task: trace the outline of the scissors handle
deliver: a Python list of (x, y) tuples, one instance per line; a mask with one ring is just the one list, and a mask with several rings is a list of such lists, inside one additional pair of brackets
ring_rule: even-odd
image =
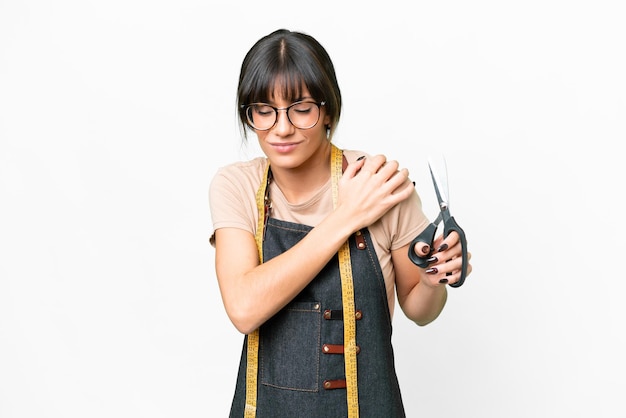
[[(432, 247), (437, 229), (437, 224), (431, 223), (415, 238), (412, 241), (409, 246), (408, 255), (411, 261), (416, 265), (422, 268), (426, 268), (429, 264), (427, 260), (430, 258), (430, 253), (424, 256), (418, 255), (415, 251), (415, 245), (420, 242), (427, 244)], [(452, 231), (456, 231), (458, 233), (462, 251), (462, 263), (460, 279), (449, 286), (457, 288), (463, 285), (467, 274), (468, 261), (467, 252), (467, 243), (465, 234), (462, 228), (457, 223), (452, 216), (444, 221), (444, 236), (447, 237)]]
[(414, 248), (417, 243), (423, 243), (427, 244), (432, 248), (436, 232), (438, 227), (436, 223), (430, 223), (417, 237), (413, 239), (409, 246), (408, 255), (411, 261), (416, 265), (422, 268), (426, 268), (429, 264), (427, 260), (430, 256), (430, 252), (424, 256), (421, 256), (416, 253)]
[(444, 236), (447, 237), (452, 231), (456, 231), (458, 234), (462, 249), (462, 261), (461, 274), (460, 279), (456, 282), (449, 285), (456, 288), (462, 286), (465, 280), (467, 273), (468, 262), (467, 247), (467, 243), (465, 234), (463, 230), (457, 223), (454, 218), (451, 216), (444, 221)]

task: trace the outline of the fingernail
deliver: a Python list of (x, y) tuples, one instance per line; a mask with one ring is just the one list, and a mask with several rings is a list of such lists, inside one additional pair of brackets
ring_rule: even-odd
[(439, 283), (444, 284), (448, 283), (448, 279), (444, 278), (443, 278), (439, 280)]
[(437, 252), (441, 252), (447, 250), (448, 248), (448, 244), (444, 243), (438, 248)]
[(360, 161), (364, 159), (365, 158), (364, 154), (363, 156), (360, 156), (359, 159), (358, 157), (356, 161)]
[(424, 254), (428, 254), (430, 251), (430, 246), (428, 245), (424, 245), (421, 249)]
[(427, 274), (436, 274), (438, 273), (438, 269), (435, 267), (433, 267), (428, 269), (424, 272)]
[(435, 256), (433, 256), (429, 258), (428, 257), (427, 261), (429, 264), (435, 262), (439, 261), (437, 260), (439, 259)]

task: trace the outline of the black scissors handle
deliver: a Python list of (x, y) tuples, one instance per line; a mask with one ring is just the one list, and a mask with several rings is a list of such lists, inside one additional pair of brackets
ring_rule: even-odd
[(416, 265), (422, 268), (426, 268), (429, 264), (427, 260), (430, 258), (430, 252), (424, 256), (418, 255), (415, 251), (415, 245), (418, 243), (423, 243), (428, 245), (432, 248), (434, 240), (438, 225), (437, 226), (438, 222), (434, 223), (430, 223), (417, 237), (413, 239), (409, 246), (408, 255), (411, 261)]
[(449, 286), (457, 288), (463, 285), (467, 274), (468, 261), (467, 246), (467, 242), (465, 234), (463, 230), (457, 223), (454, 218), (451, 216), (444, 221), (444, 236), (447, 237), (452, 231), (456, 231), (458, 234), (462, 249), (462, 261), (461, 274), (460, 279), (456, 282)]
[[(415, 251), (415, 245), (418, 243), (425, 243), (432, 247), (437, 229), (437, 223), (430, 223), (417, 237), (413, 239), (409, 246), (408, 255), (411, 261), (418, 266), (425, 269), (429, 264), (427, 260), (430, 258), (430, 253), (424, 256), (418, 255)], [(458, 234), (462, 249), (462, 263), (460, 279), (449, 286), (456, 288), (462, 286), (465, 280), (467, 273), (468, 262), (467, 253), (467, 243), (465, 234), (462, 228), (457, 223), (454, 218), (451, 216), (444, 221), (444, 237), (447, 237), (452, 231), (456, 231)]]

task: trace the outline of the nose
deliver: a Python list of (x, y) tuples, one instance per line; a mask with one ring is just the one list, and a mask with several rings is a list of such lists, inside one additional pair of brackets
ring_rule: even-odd
[(275, 132), (280, 135), (286, 135), (292, 133), (294, 128), (287, 115), (287, 109), (278, 109), (276, 117), (277, 118), (276, 123), (274, 127)]

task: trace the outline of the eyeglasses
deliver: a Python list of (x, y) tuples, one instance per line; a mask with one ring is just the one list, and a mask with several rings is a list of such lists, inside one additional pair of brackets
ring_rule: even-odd
[(253, 129), (263, 131), (268, 130), (274, 127), (278, 119), (278, 111), (285, 110), (288, 119), (293, 126), (299, 129), (308, 129), (312, 128), (318, 123), (320, 115), (320, 107), (325, 105), (325, 102), (300, 101), (296, 102), (285, 108), (277, 108), (268, 104), (262, 103), (255, 103), (248, 105), (241, 105), (245, 108), (248, 125)]

